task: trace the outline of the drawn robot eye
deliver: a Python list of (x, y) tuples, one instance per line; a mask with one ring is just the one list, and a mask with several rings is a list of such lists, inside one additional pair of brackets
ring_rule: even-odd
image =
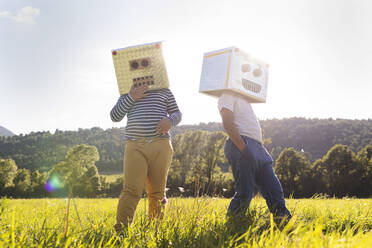
[(146, 59), (143, 59), (141, 62), (141, 66), (144, 67), (148, 67), (149, 63), (150, 62)]
[(138, 62), (136, 61), (132, 61), (130, 65), (132, 69), (137, 69), (139, 66)]
[(253, 75), (256, 77), (260, 77), (262, 74), (262, 70), (260, 69), (254, 69), (253, 71)]
[(251, 70), (251, 68), (249, 64), (243, 64), (241, 67), (241, 71), (244, 73), (252, 71)]

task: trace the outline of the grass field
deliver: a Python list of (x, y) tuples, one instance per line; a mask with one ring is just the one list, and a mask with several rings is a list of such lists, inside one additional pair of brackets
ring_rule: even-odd
[(126, 237), (120, 239), (112, 229), (115, 219), (117, 199), (75, 199), (77, 212), (73, 203), (70, 212), (69, 233), (64, 237), (64, 219), (67, 203), (67, 199), (0, 200), (0, 247), (350, 247), (372, 247), (372, 199), (324, 199), (288, 200), (287, 204), (294, 217), (290, 223), (280, 232), (273, 224), (264, 202), (261, 198), (253, 200), (249, 212), (242, 218), (232, 223), (226, 219), (225, 215), (229, 200), (218, 198), (170, 198), (168, 204), (165, 217), (162, 221), (147, 222), (146, 214), (148, 201), (142, 198), (136, 213), (135, 220)]

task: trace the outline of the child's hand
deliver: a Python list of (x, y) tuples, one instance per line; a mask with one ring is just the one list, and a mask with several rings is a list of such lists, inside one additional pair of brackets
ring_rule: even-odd
[(164, 135), (169, 131), (171, 127), (171, 123), (169, 119), (167, 118), (163, 118), (163, 119), (159, 121), (157, 126), (156, 131), (161, 134)]
[(132, 84), (131, 90), (130, 88), (129, 95), (134, 99), (132, 100), (137, 101), (146, 96), (146, 92), (148, 88), (147, 85), (143, 85), (138, 87), (134, 87)]

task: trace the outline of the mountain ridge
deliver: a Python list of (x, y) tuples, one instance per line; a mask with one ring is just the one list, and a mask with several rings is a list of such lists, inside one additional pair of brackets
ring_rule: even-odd
[(14, 136), (15, 134), (6, 128), (0, 125), (0, 136)]

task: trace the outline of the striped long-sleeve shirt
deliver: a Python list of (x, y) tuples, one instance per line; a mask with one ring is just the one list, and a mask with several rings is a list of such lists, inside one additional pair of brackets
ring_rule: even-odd
[(159, 89), (161, 90), (150, 91), (146, 92), (146, 96), (135, 102), (132, 97), (128, 94), (120, 96), (116, 104), (111, 111), (110, 114), (112, 121), (119, 122), (127, 115), (127, 122), (125, 138), (133, 140), (142, 138), (161, 137), (169, 137), (169, 134), (165, 135), (162, 135), (156, 132), (156, 128), (159, 121), (165, 117), (169, 119), (172, 126), (176, 126), (181, 121), (182, 115), (172, 93), (169, 89)]

